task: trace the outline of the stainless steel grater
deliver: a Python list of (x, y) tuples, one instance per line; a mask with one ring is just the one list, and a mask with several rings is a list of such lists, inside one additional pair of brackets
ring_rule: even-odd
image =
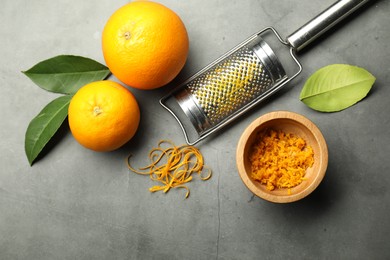
[[(160, 104), (174, 116), (182, 128), (187, 143), (192, 146), (229, 123), (284, 86), (301, 73), (302, 67), (294, 53), (301, 49), (369, 0), (340, 0), (334, 4), (283, 40), (277, 31), (273, 27), (268, 27), (255, 34), (194, 75), (169, 94), (160, 100)], [(272, 33), (283, 46), (288, 46), (291, 59), (296, 66), (293, 72), (288, 75), (273, 50), (263, 38), (267, 33)], [(175, 111), (167, 102), (171, 97), (175, 100), (184, 114), (184, 118), (179, 116), (179, 110)], [(193, 142), (189, 137), (189, 129), (191, 125), (196, 132), (196, 137)], [(190, 125), (183, 124), (184, 119), (189, 119)]]
[(189, 118), (198, 132), (202, 134), (213, 126), (218, 124), (223, 121), (231, 115), (245, 106), (267, 91), (277, 86), (277, 84), (285, 79), (286, 75), (282, 66), (269, 46), (259, 37), (256, 38), (241, 46), (230, 55), (213, 64), (205, 71), (186, 84), (183, 90), (173, 94), (183, 110)]

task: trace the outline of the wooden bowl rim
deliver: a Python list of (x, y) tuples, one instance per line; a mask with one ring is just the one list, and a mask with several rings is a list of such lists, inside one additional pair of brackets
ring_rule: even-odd
[[(239, 140), (236, 151), (236, 163), (240, 177), (249, 190), (259, 197), (268, 201), (278, 203), (287, 203), (297, 201), (307, 196), (315, 190), (324, 178), (328, 163), (328, 151), (325, 139), (320, 130), (311, 120), (300, 114), (288, 111), (274, 111), (263, 115), (253, 121), (244, 131)], [(264, 191), (255, 186), (245, 169), (244, 150), (252, 133), (267, 122), (280, 119), (288, 119), (296, 122), (308, 129), (314, 137), (319, 148), (320, 154), (318, 157), (320, 161), (315, 163), (319, 164), (318, 167), (318, 171), (312, 182), (302, 191), (291, 195), (275, 195), (270, 191)]]

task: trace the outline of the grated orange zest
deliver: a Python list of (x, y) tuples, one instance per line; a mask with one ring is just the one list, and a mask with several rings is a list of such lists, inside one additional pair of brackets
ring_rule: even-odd
[(286, 133), (280, 130), (266, 129), (265, 131), (259, 132), (253, 145), (250, 154), (251, 172), (252, 178), (265, 185), (268, 190), (273, 190), (276, 188), (288, 188), (288, 194), (291, 194), (291, 189), (304, 181), (306, 170), (314, 164), (314, 153), (312, 147), (306, 144), (305, 140), (290, 133)]

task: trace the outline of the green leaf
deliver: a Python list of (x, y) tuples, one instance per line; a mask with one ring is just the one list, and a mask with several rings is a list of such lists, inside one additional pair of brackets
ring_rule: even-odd
[(57, 93), (68, 94), (74, 94), (81, 87), (90, 82), (105, 79), (110, 73), (109, 69), (105, 66), (91, 59), (79, 56), (67, 55), (60, 55), (40, 62), (28, 70), (23, 72), (27, 76), (40, 87), (48, 91)]
[(72, 97), (73, 96), (68, 95), (62, 96), (54, 100), (44, 107), (40, 113), (31, 121), (27, 129), (25, 139), (25, 152), (29, 162), (31, 166), (34, 161), (40, 153), (45, 146), (57, 131), (66, 118), (67, 117), (69, 104)]
[(370, 90), (376, 79), (373, 75), (366, 70), (362, 68), (350, 65), (342, 64), (333, 64), (320, 69), (308, 78), (300, 94), (300, 100), (312, 109), (324, 112), (333, 112), (345, 109), (355, 104), (364, 98)]

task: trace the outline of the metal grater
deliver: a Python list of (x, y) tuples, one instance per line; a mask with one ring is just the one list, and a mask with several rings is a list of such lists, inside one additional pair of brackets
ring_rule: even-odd
[[(300, 50), (337, 23), (370, 0), (339, 0), (289, 36), (284, 41), (273, 27), (268, 27), (252, 36), (193, 76), (172, 92), (160, 100), (160, 104), (170, 112), (177, 120), (183, 131), (187, 144), (193, 145), (200, 141), (229, 123), (284, 86), (302, 72), (302, 67), (294, 53)], [(291, 76), (287, 75), (281, 63), (269, 45), (261, 37), (270, 32), (273, 33), (281, 44), (288, 47), (292, 61), (296, 64), (297, 68)], [(197, 139), (193, 141), (189, 139), (187, 130), (177, 114), (166, 103), (171, 96), (175, 99), (184, 113), (191, 123), (198, 135)]]
[(265, 92), (275, 86), (275, 84), (286, 76), (283, 68), (269, 46), (263, 41), (261, 37), (258, 37), (238, 49), (233, 54), (222, 59), (203, 73), (186, 84), (182, 91), (178, 92), (175, 96), (179, 104), (193, 124), (198, 133), (202, 134), (212, 127), (227, 119), (233, 113), (241, 109)]

